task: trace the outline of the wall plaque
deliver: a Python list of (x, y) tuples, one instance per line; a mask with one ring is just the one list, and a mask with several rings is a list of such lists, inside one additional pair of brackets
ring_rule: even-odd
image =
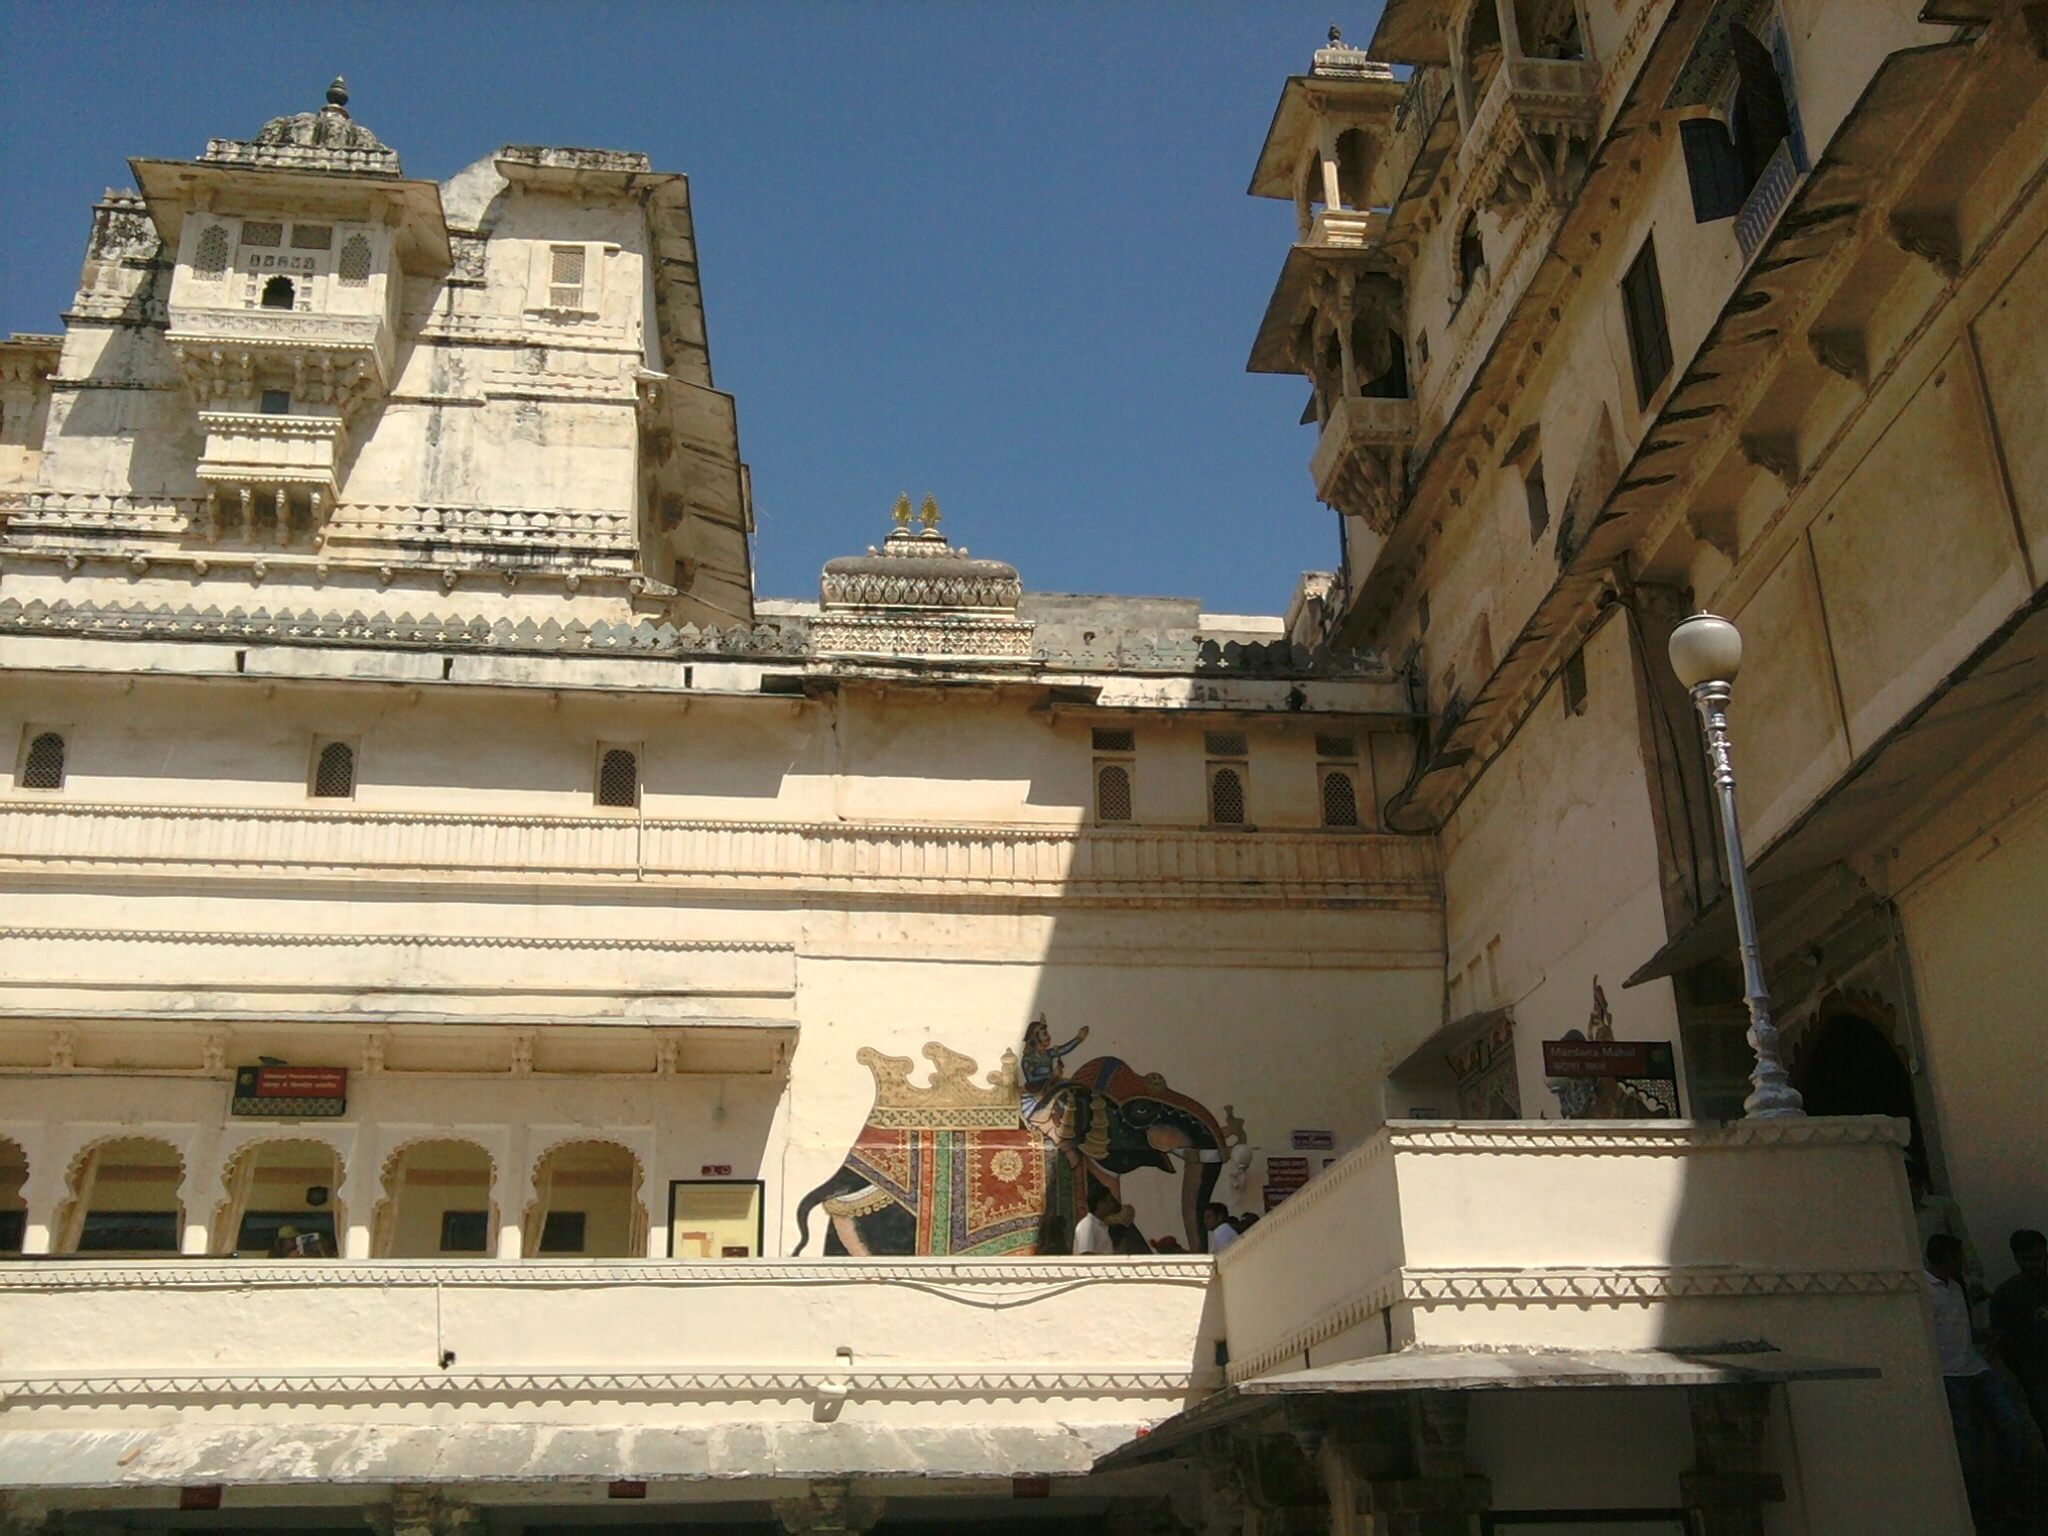
[(339, 1117), (345, 1113), (348, 1069), (326, 1067), (260, 1066), (237, 1068), (230, 1114), (271, 1118), (306, 1118)]
[(1673, 1048), (1668, 1042), (1567, 1039), (1541, 1042), (1546, 1076), (1574, 1078), (1643, 1078), (1676, 1080)]

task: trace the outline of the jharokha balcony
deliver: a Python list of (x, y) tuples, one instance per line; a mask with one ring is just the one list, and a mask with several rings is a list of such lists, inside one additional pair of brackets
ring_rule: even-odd
[(1407, 456), (1417, 434), (1417, 405), (1413, 399), (1348, 396), (1336, 399), (1324, 425), (1310, 466), (1319, 499), (1342, 514), (1361, 518), (1379, 535), (1390, 531), (1405, 492)]
[(1510, 58), (1495, 71), (1459, 150), (1459, 201), (1469, 208), (1498, 202), (1560, 201), (1568, 196), (1598, 124), (1601, 109), (1598, 66), (1589, 60)]

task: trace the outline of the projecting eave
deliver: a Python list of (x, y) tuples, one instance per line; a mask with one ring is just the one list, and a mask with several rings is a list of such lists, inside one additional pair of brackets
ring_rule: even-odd
[(1304, 75), (1290, 77), (1284, 86), (1248, 188), (1248, 195), (1284, 199), (1293, 198), (1295, 172), (1313, 137), (1319, 112), (1336, 118), (1341, 128), (1388, 125), (1406, 89), (1400, 81)]
[(1299, 243), (1290, 249), (1259, 327), (1246, 367), (1248, 373), (1301, 375), (1305, 371), (1294, 356), (1293, 341), (1296, 330), (1308, 314), (1314, 280), (1320, 271), (1344, 269), (1393, 273), (1397, 268), (1381, 249), (1371, 247), (1313, 246)]
[(1445, 31), (1446, 7), (1441, 0), (1388, 0), (1367, 50), (1371, 58), (1384, 62), (1417, 65), (1448, 65), (1449, 59)]
[(186, 212), (205, 198), (214, 207), (232, 207), (236, 212), (277, 212), (299, 217), (380, 220), (395, 212), (399, 261), (406, 273), (432, 277), (448, 271), (452, 257), (439, 185), (434, 182), (338, 171), (225, 163), (130, 159), (129, 164), (159, 235), (175, 251)]

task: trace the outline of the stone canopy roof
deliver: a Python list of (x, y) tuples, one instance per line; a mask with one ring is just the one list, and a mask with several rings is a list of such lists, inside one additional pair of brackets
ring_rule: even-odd
[(926, 497), (919, 528), (913, 528), (907, 494), (896, 503), (895, 527), (879, 551), (871, 546), (866, 554), (828, 560), (821, 575), (821, 607), (827, 612), (880, 609), (967, 610), (1014, 615), (1023, 592), (1017, 568), (1001, 561), (971, 558), (966, 547), (952, 547), (938, 529), (939, 513), (934, 499)]
[(349, 96), (344, 80), (337, 76), (326, 92), (326, 104), (316, 111), (283, 115), (270, 119), (252, 140), (211, 139), (200, 160), (287, 169), (336, 171), (397, 177), (402, 174), (397, 154), (365, 126), (354, 121), (346, 109)]

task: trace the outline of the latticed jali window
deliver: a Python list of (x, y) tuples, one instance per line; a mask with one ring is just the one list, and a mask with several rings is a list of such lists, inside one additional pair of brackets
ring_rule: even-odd
[(194, 261), (194, 274), (200, 278), (217, 280), (226, 274), (229, 261), (229, 245), (225, 228), (218, 224), (211, 224), (202, 232), (195, 248)]
[(1318, 733), (1314, 738), (1318, 757), (1341, 760), (1356, 760), (1359, 755), (1356, 738), (1348, 736)]
[(1247, 738), (1242, 732), (1205, 732), (1205, 748), (1208, 755), (1214, 757), (1244, 758), (1247, 754)]
[(291, 248), (305, 250), (328, 250), (332, 247), (333, 234), (332, 225), (294, 224), (292, 228)]
[(320, 798), (352, 798), (355, 776), (355, 758), (353, 749), (346, 742), (328, 742), (320, 748), (316, 762), (312, 794)]
[(558, 309), (580, 309), (583, 305), (583, 290), (585, 279), (585, 249), (579, 246), (556, 246), (551, 248), (549, 306)]
[(636, 754), (628, 749), (618, 748), (605, 751), (600, 761), (597, 789), (597, 803), (601, 806), (621, 808), (637, 807), (639, 784)]
[(359, 233), (350, 237), (343, 245), (337, 267), (339, 280), (343, 286), (358, 287), (367, 285), (371, 267), (371, 246), (367, 237)]
[(54, 790), (63, 788), (66, 754), (65, 740), (57, 732), (42, 732), (31, 741), (24, 760), (19, 781), (21, 787), (27, 789)]
[(241, 244), (252, 247), (275, 248), (281, 246), (283, 235), (283, 224), (276, 222), (245, 221), (241, 227)]
[(1340, 769), (1329, 769), (1324, 772), (1322, 783), (1322, 820), (1325, 827), (1355, 827), (1359, 825), (1359, 814), (1357, 788), (1350, 772)]
[(1245, 792), (1243, 775), (1238, 769), (1230, 767), (1218, 767), (1212, 770), (1210, 781), (1210, 807), (1212, 824), (1220, 826), (1239, 826), (1245, 823)]
[(1121, 763), (1098, 764), (1096, 771), (1096, 815), (1099, 822), (1129, 822), (1132, 818), (1132, 780), (1129, 766)]

